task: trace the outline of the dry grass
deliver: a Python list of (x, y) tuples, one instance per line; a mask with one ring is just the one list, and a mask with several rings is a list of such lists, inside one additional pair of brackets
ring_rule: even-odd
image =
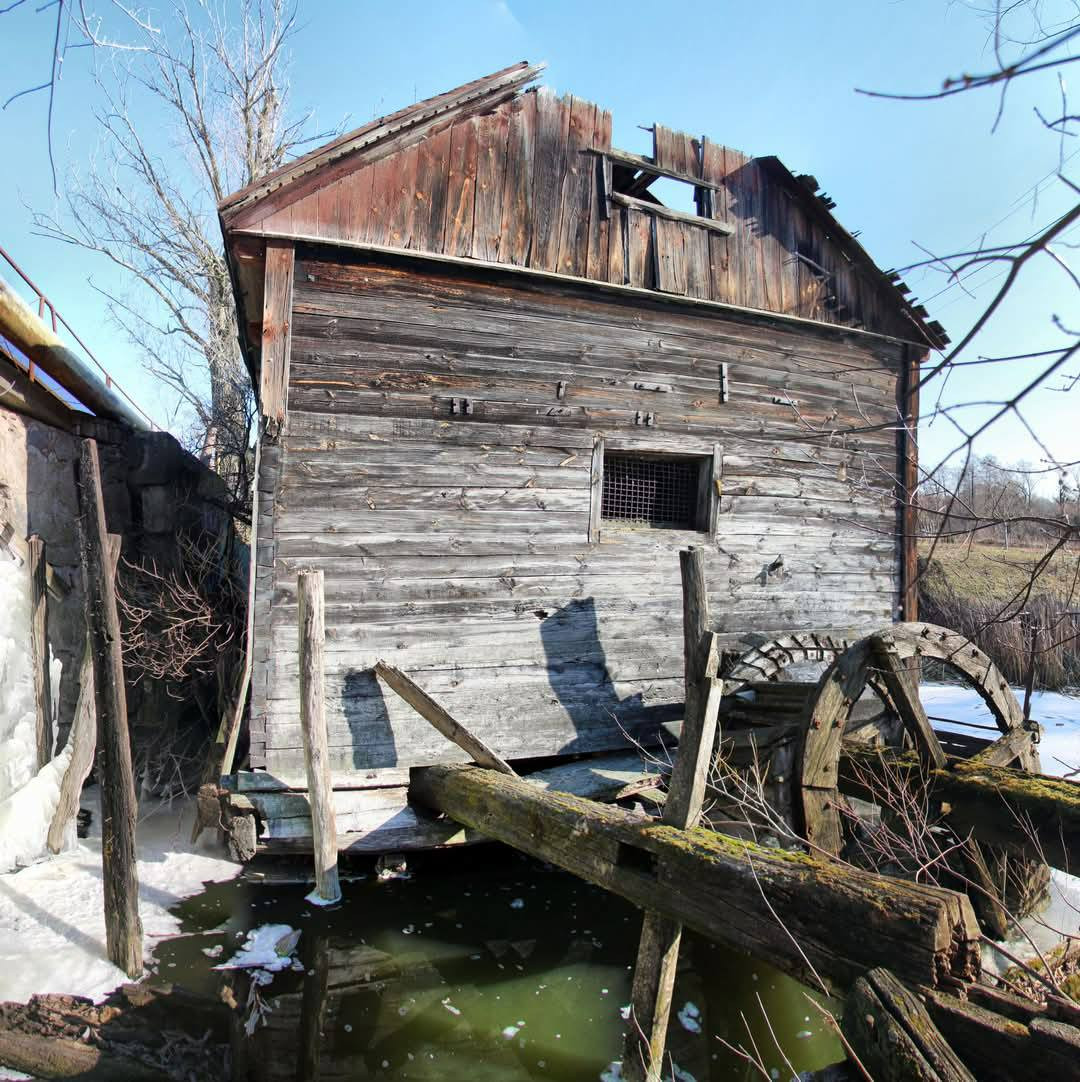
[(955, 629), (975, 641), (995, 660), (1010, 682), (1022, 685), (1028, 673), (1029, 639), (1021, 613), (1027, 613), (1041, 628), (1036, 667), (1036, 687), (1055, 689), (1080, 684), (1080, 552), (1074, 548), (1060, 551), (1047, 561), (1044, 550), (974, 545), (938, 545), (931, 560), (920, 557), (920, 618)]

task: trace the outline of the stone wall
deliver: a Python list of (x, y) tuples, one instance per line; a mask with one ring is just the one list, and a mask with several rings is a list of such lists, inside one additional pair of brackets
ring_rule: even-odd
[[(123, 535), (122, 558), (133, 564), (151, 557), (162, 571), (176, 563), (180, 539), (198, 534), (225, 537), (230, 529), (221, 480), (186, 451), (169, 433), (132, 431), (124, 426), (92, 419), (77, 423), (73, 433), (0, 407), (0, 525), (7, 521), (20, 539), (36, 533), (45, 540), (47, 558), (67, 592), (62, 598), (49, 596), (49, 635), (51, 648), (64, 664), (57, 706), (62, 740), (71, 722), (78, 694), (78, 673), (85, 636), (84, 587), (79, 555), (75, 472), (80, 453), (80, 434), (93, 435), (98, 441), (108, 531)], [(128, 699), (133, 725), (138, 725), (139, 690)], [(13, 633), (29, 635), (29, 629), (14, 629)]]

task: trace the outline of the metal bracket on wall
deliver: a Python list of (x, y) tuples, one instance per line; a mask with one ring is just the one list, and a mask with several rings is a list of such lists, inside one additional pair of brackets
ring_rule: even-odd
[(456, 415), (462, 414), (471, 415), (474, 413), (474, 406), (472, 400), (465, 398), (451, 398), (450, 402), (451, 408), (451, 414)]
[(655, 425), (655, 414), (651, 412), (636, 411), (635, 416), (635, 425), (643, 425), (651, 427)]
[(721, 404), (728, 402), (730, 396), (729, 383), (728, 362), (721, 362), (719, 368), (719, 400)]

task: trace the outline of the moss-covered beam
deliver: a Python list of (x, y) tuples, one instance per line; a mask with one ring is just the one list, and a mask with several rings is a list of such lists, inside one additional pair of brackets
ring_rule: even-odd
[(871, 874), (802, 853), (761, 847), (701, 828), (682, 830), (568, 794), (540, 791), (523, 780), (469, 766), (434, 766), (415, 771), (409, 795), (485, 835), (557, 865), (636, 904), (679, 921), (709, 938), (766, 960), (800, 979), (812, 981), (815, 972), (834, 988), (847, 988), (867, 969), (884, 964), (905, 982), (935, 984), (949, 975), (971, 978), (978, 968), (978, 927), (968, 899), (950, 891)]
[(1005, 846), (1073, 873), (1080, 867), (1080, 784), (1040, 774), (949, 757), (944, 769), (927, 770), (914, 753), (896, 754), (845, 744), (840, 764), (840, 790), (855, 795), (869, 796), (868, 777), (885, 778), (887, 761), (888, 776), (912, 785), (930, 785), (936, 798), (949, 806), (949, 823), (961, 833), (970, 833), (980, 842)]

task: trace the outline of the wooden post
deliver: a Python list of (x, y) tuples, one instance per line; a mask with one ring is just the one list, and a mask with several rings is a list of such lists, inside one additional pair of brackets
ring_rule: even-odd
[(142, 928), (138, 907), (138, 885), (135, 844), (136, 804), (128, 729), (120, 626), (115, 594), (115, 574), (110, 563), (97, 444), (92, 438), (82, 440), (79, 474), (79, 532), (86, 586), (87, 625), (91, 645), (97, 722), (98, 773), (101, 792), (103, 879), (107, 947), (109, 959), (133, 978), (142, 974)]
[(323, 571), (300, 571), (298, 578), (300, 673), (300, 716), (311, 811), (317, 889), (308, 898), (318, 904), (331, 904), (341, 899), (337, 862), (338, 858), (337, 837), (329, 768), (324, 686), (324, 594)]
[[(88, 633), (79, 676), (79, 693), (73, 721), (68, 736), (68, 743), (71, 747), (71, 756), (60, 786), (59, 797), (47, 837), (48, 848), (55, 854), (61, 851), (68, 826), (76, 816), (83, 786), (93, 764), (96, 742), (96, 714), (92, 651)], [(111, 533), (108, 537), (109, 551), (109, 565), (115, 575), (121, 546), (121, 536)]]
[(45, 542), (36, 534), (28, 538), (29, 563), (31, 579), (31, 650), (34, 672), (36, 719), (37, 769), (44, 767), (52, 757), (52, 744), (53, 717), (47, 624), (47, 566), (45, 554)]
[[(683, 829), (696, 827), (700, 819), (708, 771), (715, 744), (718, 707), (722, 689), (716, 677), (717, 654), (714, 638), (709, 629), (709, 610), (704, 572), (704, 557), (702, 548), (692, 548), (679, 552), (683, 586), (685, 703), (684, 721), (663, 813), (663, 823)], [(631, 1031), (623, 1058), (623, 1077), (630, 1082), (656, 1082), (660, 1077), (681, 939), (682, 924), (651, 910), (645, 911), (632, 991)]]

